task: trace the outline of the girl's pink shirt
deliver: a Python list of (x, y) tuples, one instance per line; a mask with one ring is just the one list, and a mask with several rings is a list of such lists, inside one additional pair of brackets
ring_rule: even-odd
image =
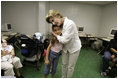
[(51, 48), (52, 51), (59, 53), (62, 49), (62, 44), (60, 43), (55, 43)]

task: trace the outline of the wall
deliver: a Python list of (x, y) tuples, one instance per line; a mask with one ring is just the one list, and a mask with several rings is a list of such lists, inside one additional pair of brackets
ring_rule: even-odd
[(40, 1), (39, 3), (38, 1), (38, 30), (41, 34), (42, 32), (43, 38), (44, 40), (47, 36), (50, 30), (49, 29), (49, 25), (46, 21), (45, 18), (48, 12), (49, 8), (49, 2), (44, 1)]
[(13, 30), (20, 33), (24, 33), (30, 35), (31, 33), (31, 35), (35, 33), (37, 30), (38, 32), (38, 19), (37, 14), (38, 16), (37, 12), (38, 14), (38, 4), (37, 2), (25, 1), (10, 1), (12, 2), (8, 1), (10, 2), (5, 1), (4, 4), (2, 1), (1, 10), (1, 17), (2, 15), (1, 19), (2, 18), (1, 22), (2, 24), (7, 23), (11, 23), (12, 27), (13, 25)]
[(109, 32), (109, 31), (112, 27), (115, 28), (117, 27), (117, 5), (112, 4), (112, 5), (101, 6), (86, 4), (81, 3), (78, 1), (74, 2), (66, 1), (46, 1), (14, 1), (10, 2), (4, 1), (6, 2), (2, 3), (1, 10), (1, 20), (2, 24), (6, 22), (12, 24), (15, 31), (18, 32), (30, 35), (34, 34), (36, 32), (40, 32), (44, 34), (42, 35), (46, 35), (50, 32), (51, 28), (51, 24), (49, 24), (45, 21), (45, 17), (49, 10), (50, 9), (54, 9), (60, 11), (60, 12), (64, 17), (66, 16), (71, 19), (76, 23), (77, 27), (83, 26), (84, 28), (84, 32), (89, 34), (90, 33), (94, 34), (98, 36), (108, 36)]
[(35, 2), (31, 1), (13, 1), (11, 2), (3, 1), (1, 7), (2, 5), (1, 10), (1, 16), (2, 14), (1, 19), (2, 17), (1, 22), (2, 24), (7, 23), (11, 23), (11, 24), (13, 27), (13, 31), (14, 31), (25, 34), (32, 35), (36, 32), (40, 32), (41, 33), (45, 36), (49, 33), (50, 29), (49, 31), (50, 28), (48, 23), (46, 23), (45, 18), (46, 14), (48, 13), (49, 7), (49, 2), (47, 1), (33, 1)]
[(101, 24), (99, 31), (99, 36), (104, 36), (102, 37), (106, 36), (105, 37), (110, 35), (111, 28), (113, 28), (117, 29), (117, 4), (115, 3), (116, 4), (112, 4), (104, 6), (103, 5), (102, 11)]
[(45, 34), (47, 30), (46, 27), (45, 19), (46, 13), (46, 2), (39, 2), (38, 9), (39, 10), (38, 15), (39, 13), (38, 18), (38, 30), (43, 34)]
[(90, 33), (97, 35), (99, 31), (98, 29), (100, 25), (101, 15), (101, 6), (92, 5), (79, 3), (80, 2), (60, 2), (56, 1), (54, 2), (50, 2), (50, 9), (54, 9), (60, 11), (60, 13), (64, 16), (66, 16), (71, 19), (76, 23), (77, 27), (83, 26), (84, 28), (84, 32), (89, 34)]

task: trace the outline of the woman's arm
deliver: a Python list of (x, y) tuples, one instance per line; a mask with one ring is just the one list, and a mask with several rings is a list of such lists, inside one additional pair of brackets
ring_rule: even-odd
[(62, 36), (60, 36), (58, 35), (53, 32), (52, 33), (56, 38), (57, 36), (58, 41), (63, 44), (65, 44), (69, 42), (73, 37), (75, 29), (74, 31), (74, 25), (72, 24), (70, 25), (69, 25), (67, 29), (65, 30), (65, 34), (64, 32)]

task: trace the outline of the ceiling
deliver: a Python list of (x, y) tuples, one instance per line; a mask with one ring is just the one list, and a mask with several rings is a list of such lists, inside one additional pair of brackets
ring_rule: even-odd
[(81, 3), (84, 3), (96, 5), (105, 5), (113, 3), (117, 3), (117, 1), (81, 1)]

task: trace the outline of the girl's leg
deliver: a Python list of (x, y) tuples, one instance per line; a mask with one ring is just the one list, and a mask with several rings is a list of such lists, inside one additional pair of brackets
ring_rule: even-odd
[(52, 78), (54, 78), (54, 73), (55, 75), (57, 66), (58, 64), (59, 56), (59, 55), (55, 57), (57, 58), (54, 58), (52, 66), (52, 73), (51, 71), (52, 75)]
[(44, 75), (44, 78), (47, 78), (47, 75)]
[(50, 65), (46, 65), (45, 63), (44, 75), (45, 79), (49, 73), (50, 67)]
[(52, 78), (56, 77), (54, 76), (56, 75), (52, 74)]
[[(44, 74), (44, 78), (47, 78), (47, 76), (49, 73), (51, 64), (49, 62), (49, 65), (47, 65), (45, 64)], [(48, 58), (50, 62), (51, 53), (50, 53)]]

